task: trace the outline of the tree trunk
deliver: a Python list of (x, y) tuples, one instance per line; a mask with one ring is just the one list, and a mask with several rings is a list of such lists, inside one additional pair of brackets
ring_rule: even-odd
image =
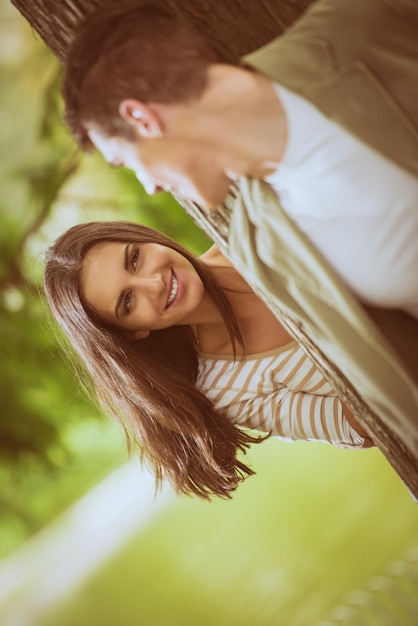
[[(218, 0), (138, 0), (144, 4), (173, 5), (187, 16), (201, 31), (206, 33), (215, 47), (222, 52), (226, 61), (235, 62), (244, 54), (259, 47), (279, 34), (301, 15), (313, 0), (244, 0), (229, 0), (225, 3)], [(12, 0), (12, 2), (38, 33), (60, 61), (64, 61), (78, 24), (90, 13), (111, 0), (30, 0)]]
[[(230, 0), (223, 2), (216, 0), (152, 0), (159, 4), (163, 2), (177, 7), (198, 27), (200, 32), (205, 32), (212, 43), (226, 61), (235, 62), (243, 55), (266, 43), (281, 33), (304, 12), (313, 0)], [(268, 302), (269, 306), (279, 315), (281, 320), (292, 335), (301, 344), (341, 396), (355, 411), (359, 418), (373, 433), (373, 439), (414, 495), (418, 498), (418, 459), (413, 457), (403, 444), (370, 409), (346, 379), (290, 318), (281, 311), (277, 303)], [(92, 11), (105, 4), (105, 0), (11, 0), (60, 61), (64, 61), (78, 24)], [(227, 205), (209, 215), (194, 204), (177, 198), (186, 210), (211, 239), (225, 248), (228, 233), (229, 213)], [(150, 4), (151, 0), (144, 0), (143, 4)]]

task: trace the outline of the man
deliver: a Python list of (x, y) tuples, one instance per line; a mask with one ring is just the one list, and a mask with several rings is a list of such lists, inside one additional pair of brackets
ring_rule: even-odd
[[(67, 104), (67, 117), (75, 132), (94, 143), (110, 163), (131, 167), (150, 194), (165, 188), (206, 206), (216, 206), (226, 198), (231, 177), (250, 176), (267, 179), (276, 191), (282, 207), (362, 301), (379, 306), (401, 308), (418, 318), (418, 283), (415, 276), (418, 265), (418, 213), (415, 209), (418, 197), (418, 129), (412, 128), (418, 93), (408, 86), (404, 107), (393, 98), (399, 93), (384, 92), (385, 106), (400, 109), (382, 129), (388, 113), (383, 109), (381, 121), (369, 92), (382, 88), (378, 72), (397, 71), (396, 88), (402, 81), (402, 62), (418, 65), (418, 27), (379, 0), (358, 2), (329, 0), (318, 3), (290, 32), (267, 48), (248, 57), (246, 68), (221, 64), (197, 34), (162, 11), (121, 8), (102, 9), (69, 57), (64, 92)], [(370, 67), (353, 67), (358, 48), (340, 43), (340, 33), (352, 23), (363, 47), (370, 29), (387, 31), (377, 22), (382, 13), (391, 18), (391, 32), (398, 24), (415, 39), (401, 58), (375, 59), (372, 54)], [(301, 62), (307, 79), (314, 75), (314, 94), (309, 82), (300, 86), (296, 77)], [(392, 145), (415, 130), (416, 134), (406, 142), (408, 149), (397, 152)], [(390, 35), (376, 37), (380, 50), (390, 46)], [(356, 99), (356, 89), (365, 91), (364, 102)], [(86, 56), (86, 41), (93, 58)], [(306, 40), (315, 33), (316, 41)], [(342, 82), (339, 73), (348, 74)]]
[[(418, 212), (416, 208), (418, 197), (418, 9), (414, 0), (320, 0), (280, 38), (243, 60), (242, 67), (227, 65), (188, 24), (165, 9), (137, 8), (135, 3), (114, 3), (87, 19), (68, 56), (64, 88), (67, 121), (83, 147), (94, 144), (111, 164), (131, 167), (150, 194), (165, 189), (209, 208), (224, 202), (232, 180), (238, 180), (241, 193), (232, 209), (227, 255), (260, 292), (280, 302), (279, 310), (289, 313), (348, 376), (373, 407), (397, 419), (417, 409), (417, 390), (351, 295), (372, 306), (399, 308), (418, 318)], [(418, 449), (418, 433), (410, 432)], [(393, 377), (393, 370), (401, 371), (400, 379)]]

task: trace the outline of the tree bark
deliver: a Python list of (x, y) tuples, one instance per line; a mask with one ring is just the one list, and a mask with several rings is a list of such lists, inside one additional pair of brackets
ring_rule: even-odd
[[(281, 33), (300, 16), (313, 0), (230, 0), (223, 2), (216, 0), (139, 0), (146, 4), (153, 2), (170, 4), (185, 14), (210, 40), (225, 60), (234, 63), (243, 55), (266, 43)], [(418, 498), (418, 459), (411, 454), (402, 443), (369, 408), (346, 379), (289, 317), (284, 315), (276, 303), (268, 302), (269, 306), (277, 313), (288, 330), (304, 348), (341, 396), (355, 411), (360, 421), (364, 423), (373, 434), (373, 439), (413, 494)], [(29, 22), (61, 62), (65, 60), (68, 48), (81, 21), (90, 13), (105, 4), (105, 0), (13, 0), (12, 2)], [(177, 198), (186, 210), (211, 239), (225, 248), (228, 233), (229, 213), (227, 204), (218, 211), (212, 211), (210, 215), (192, 203)]]
[[(232, 62), (237, 61), (242, 55), (259, 47), (279, 34), (301, 15), (313, 0), (244, 0), (229, 0), (225, 3), (218, 0), (138, 0), (139, 3), (175, 6), (182, 13), (203, 32), (207, 33), (213, 45), (222, 52), (224, 59)], [(87, 15), (108, 2), (117, 0), (36, 0), (12, 0), (12, 2), (38, 33), (61, 62), (65, 60), (68, 47), (72, 41), (78, 25)]]

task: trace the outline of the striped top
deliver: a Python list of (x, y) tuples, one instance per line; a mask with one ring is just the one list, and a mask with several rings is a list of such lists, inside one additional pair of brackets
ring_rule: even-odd
[(341, 447), (362, 447), (365, 441), (351, 426), (344, 416), (342, 403), (332, 388), (313, 363), (296, 342), (292, 342), (276, 350), (242, 357), (222, 356), (203, 353), (199, 353), (199, 371), (196, 385), (213, 403), (215, 408), (225, 413), (235, 423), (248, 428), (268, 432), (273, 436), (286, 440), (324, 441)]

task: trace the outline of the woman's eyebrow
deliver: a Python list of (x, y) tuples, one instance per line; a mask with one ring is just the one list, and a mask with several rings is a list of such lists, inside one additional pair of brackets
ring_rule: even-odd
[[(120, 317), (119, 311), (124, 295), (125, 291), (122, 291), (119, 296), (115, 307), (115, 315), (118, 320)], [(124, 256), (124, 268), (127, 272), (128, 271), (129, 265), (129, 245), (128, 243), (125, 247)]]
[(128, 243), (125, 247), (124, 260), (124, 268), (127, 272), (129, 268), (129, 245)]

